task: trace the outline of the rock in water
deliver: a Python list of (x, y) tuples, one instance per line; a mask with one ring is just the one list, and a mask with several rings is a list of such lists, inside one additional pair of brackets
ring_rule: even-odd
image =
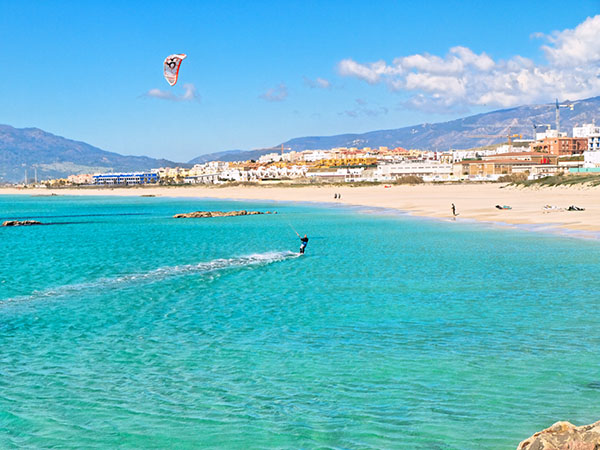
[(565, 421), (561, 421), (556, 423), (550, 427), (537, 433), (520, 443), (517, 450), (595, 450), (600, 449), (600, 421), (587, 425), (577, 427), (570, 423)]
[(172, 217), (177, 218), (196, 218), (219, 217), (223, 217), (240, 216), (249, 215), (272, 214), (277, 213), (268, 211), (266, 212), (239, 210), (241, 211), (231, 211), (227, 212), (217, 211), (199, 211), (187, 213), (177, 214)]
[(2, 225), (3, 227), (16, 226), (21, 226), (38, 225), (42, 225), (42, 223), (38, 221), (32, 220), (20, 220), (22, 221), (16, 220), (11, 220), (7, 221), (4, 221)]

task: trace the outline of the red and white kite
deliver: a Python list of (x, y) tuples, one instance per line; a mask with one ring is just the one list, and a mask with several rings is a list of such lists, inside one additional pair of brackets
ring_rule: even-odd
[(168, 83), (172, 86), (176, 84), (178, 77), (179, 69), (182, 62), (187, 56), (186, 54), (174, 54), (168, 56), (164, 61), (164, 76)]

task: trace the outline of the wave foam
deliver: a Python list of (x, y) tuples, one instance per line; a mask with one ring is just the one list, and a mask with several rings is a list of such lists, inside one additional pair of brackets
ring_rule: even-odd
[(162, 267), (147, 272), (133, 273), (114, 277), (97, 279), (93, 281), (60, 286), (32, 292), (33, 294), (0, 300), (0, 305), (4, 303), (39, 299), (43, 298), (63, 296), (87, 290), (105, 288), (136, 283), (153, 282), (176, 277), (197, 274), (207, 274), (232, 269), (265, 265), (297, 257), (300, 254), (289, 251), (274, 251), (270, 252), (252, 254), (233, 258), (221, 258), (195, 264)]

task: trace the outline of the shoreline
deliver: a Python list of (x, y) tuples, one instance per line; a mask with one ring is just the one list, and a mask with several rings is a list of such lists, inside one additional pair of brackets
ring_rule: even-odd
[[(495, 184), (443, 184), (391, 185), (387, 188), (383, 185), (359, 187), (321, 185), (302, 187), (252, 186), (212, 187), (198, 186), (170, 187), (88, 188), (32, 189), (0, 188), (0, 195), (57, 196), (108, 196), (194, 198), (213, 198), (217, 199), (278, 201), (291, 203), (310, 202), (390, 209), (396, 210), (413, 216), (453, 220), (451, 208), (452, 203), (456, 204), (457, 219), (511, 227), (516, 225), (542, 227), (552, 231), (600, 232), (600, 187), (576, 186), (562, 187), (526, 188)], [(583, 207), (586, 211), (566, 211), (569, 205)], [(511, 205), (511, 210), (497, 210), (495, 205)], [(553, 205), (556, 209), (545, 210), (543, 205)], [(334, 194), (341, 194), (341, 199), (334, 199)]]

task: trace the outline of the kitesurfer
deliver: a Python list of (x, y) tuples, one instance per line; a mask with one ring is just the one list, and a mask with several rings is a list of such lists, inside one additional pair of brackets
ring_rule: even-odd
[(299, 253), (303, 255), (309, 239), (305, 233), (304, 237), (300, 238), (301, 242), (301, 244), (299, 252)]

